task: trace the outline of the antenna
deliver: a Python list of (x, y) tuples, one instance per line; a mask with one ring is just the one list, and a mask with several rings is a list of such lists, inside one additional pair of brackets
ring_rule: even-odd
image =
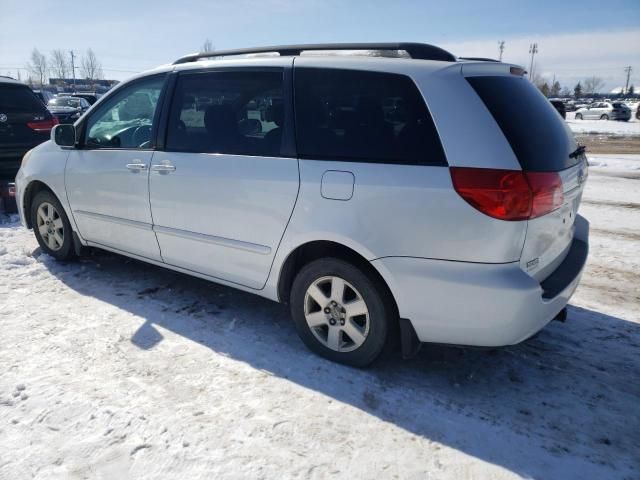
[(505, 41), (500, 41), (498, 42), (499, 48), (499, 61), (501, 62), (503, 57), (503, 53), (505, 48)]

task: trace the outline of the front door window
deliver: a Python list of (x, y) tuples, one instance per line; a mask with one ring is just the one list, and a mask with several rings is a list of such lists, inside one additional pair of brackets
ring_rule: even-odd
[(164, 81), (164, 75), (143, 80), (124, 88), (109, 99), (89, 118), (86, 131), (85, 147), (92, 148), (147, 149), (152, 147), (152, 128), (158, 102)]

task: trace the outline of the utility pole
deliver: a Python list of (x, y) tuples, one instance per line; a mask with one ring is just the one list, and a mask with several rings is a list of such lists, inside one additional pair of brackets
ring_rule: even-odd
[(537, 43), (533, 43), (531, 44), (530, 45), (529, 52), (531, 55), (531, 61), (529, 75), (529, 79), (532, 80), (533, 78), (533, 73), (534, 57), (537, 52), (538, 54), (538, 47)]
[(76, 85), (75, 78), (75, 55), (72, 49), (71, 51), (70, 49), (71, 63), (73, 78), (73, 90), (75, 94), (76, 88), (75, 83)]
[(628, 93), (629, 84), (630, 76), (632, 69), (631, 65), (624, 68), (624, 69), (627, 74), (625, 90), (625, 94)]
[(500, 41), (498, 42), (499, 48), (499, 61), (502, 61), (504, 48), (505, 48), (505, 41)]

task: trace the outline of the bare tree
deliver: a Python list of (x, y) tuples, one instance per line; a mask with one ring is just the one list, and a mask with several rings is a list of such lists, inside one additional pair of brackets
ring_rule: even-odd
[(47, 59), (37, 48), (33, 48), (31, 55), (31, 60), (27, 65), (27, 69), (31, 74), (39, 83), (40, 86), (44, 85), (44, 82), (47, 76), (48, 68)]
[(210, 39), (207, 38), (203, 44), (201, 48), (201, 52), (205, 53), (207, 52), (211, 52), (215, 50), (215, 48), (210, 40)]
[(605, 83), (603, 79), (599, 77), (593, 76), (588, 78), (584, 80), (583, 92), (590, 95), (597, 93), (604, 87)]
[(87, 51), (85, 56), (83, 56), (81, 63), (81, 70), (83, 77), (90, 81), (101, 79), (103, 76), (102, 66), (94, 53), (90, 47)]
[(70, 68), (69, 62), (68, 62), (66, 54), (63, 50), (56, 49), (51, 51), (50, 57), (51, 69), (56, 77), (62, 79), (67, 78)]

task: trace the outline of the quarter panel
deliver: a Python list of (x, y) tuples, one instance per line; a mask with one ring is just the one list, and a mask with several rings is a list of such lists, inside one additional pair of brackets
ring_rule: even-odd
[[(335, 241), (354, 249), (370, 260), (388, 256), (407, 256), (475, 262), (494, 263), (514, 262), (519, 259), (526, 231), (526, 222), (505, 222), (483, 215), (460, 198), (453, 188), (448, 167), (438, 167), (360, 163), (313, 160), (300, 160), (301, 189), (295, 209), (281, 245), (285, 255), (306, 241), (323, 240)], [(355, 179), (353, 197), (347, 201), (322, 198), (320, 186), (323, 174), (329, 170), (342, 170), (352, 172)]]

